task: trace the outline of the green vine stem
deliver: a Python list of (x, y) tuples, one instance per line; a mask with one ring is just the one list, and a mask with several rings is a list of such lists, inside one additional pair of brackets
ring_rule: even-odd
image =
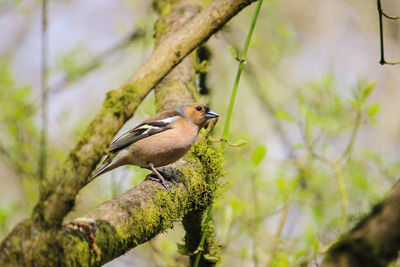
[[(263, 2), (263, 0), (258, 0), (258, 3), (254, 13), (249, 31), (246, 40), (243, 51), (242, 56), (236, 55), (235, 57), (239, 62), (239, 64), (236, 76), (234, 85), (232, 91), (229, 105), (226, 118), (223, 134), (223, 137), (221, 145), (221, 151), (224, 152), (225, 146), (228, 136), (229, 128), (234, 104), (241, 75), (243, 69), (246, 61), (246, 58), (250, 43), (251, 39), (258, 16)], [(209, 223), (211, 215), (213, 204), (212, 202), (209, 208), (208, 208), (205, 221), (203, 225), (202, 235), (197, 252), (196, 258), (195, 260), (194, 267), (198, 267), (201, 255), (204, 250), (204, 246)]]

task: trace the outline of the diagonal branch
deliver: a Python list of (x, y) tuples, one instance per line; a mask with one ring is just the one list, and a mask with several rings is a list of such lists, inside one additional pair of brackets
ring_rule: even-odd
[[(201, 141), (197, 142), (185, 158), (168, 167), (160, 169), (169, 176), (177, 177), (179, 181), (178, 187), (172, 192), (166, 192), (161, 184), (146, 180), (124, 194), (100, 205), (87, 214), (58, 229), (33, 233), (27, 232), (30, 225), (28, 220), (15, 227), (14, 232), (19, 234), (18, 239), (9, 236), (2, 244), (0, 256), (0, 265), (3, 266), (8, 264), (34, 266), (99, 266), (125, 253), (132, 248), (147, 241), (166, 229), (171, 228), (174, 222), (181, 219), (184, 215), (194, 210), (203, 209), (210, 204), (219, 185), (218, 180), (222, 172), (222, 155), (209, 147), (206, 136), (208, 131), (203, 131)], [(15, 242), (22, 239), (20, 243), (16, 247)]]
[(386, 266), (398, 257), (398, 252), (400, 248), (400, 231), (398, 226), (400, 225), (400, 184), (398, 183), (386, 199), (374, 206), (370, 213), (363, 219), (347, 234), (338, 241), (329, 249), (322, 265), (324, 267), (334, 267), (332, 266), (348, 267), (352, 266), (375, 267)]

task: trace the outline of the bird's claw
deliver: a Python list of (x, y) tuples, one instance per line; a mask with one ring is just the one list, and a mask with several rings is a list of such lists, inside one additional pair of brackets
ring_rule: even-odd
[(168, 175), (167, 173), (160, 171), (159, 172), (165, 179), (170, 181), (175, 187), (178, 187), (179, 181), (172, 175)]
[(163, 186), (169, 191), (172, 192), (171, 188), (170, 187), (166, 181), (164, 180), (162, 181), (160, 181)]
[(153, 174), (149, 174), (146, 178), (146, 179), (160, 183), (169, 191), (172, 192), (171, 188), (165, 180), (162, 180), (158, 178), (156, 174), (152, 173)]

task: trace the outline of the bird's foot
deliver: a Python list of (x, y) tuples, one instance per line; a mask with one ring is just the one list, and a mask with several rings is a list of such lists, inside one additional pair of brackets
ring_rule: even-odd
[(168, 175), (167, 173), (160, 171), (158, 171), (165, 179), (171, 182), (172, 182), (172, 184), (176, 187), (178, 186), (179, 180), (176, 179), (175, 176), (172, 175)]
[[(171, 192), (171, 189), (167, 182), (165, 180), (163, 176), (164, 176), (169, 180), (176, 186), (178, 186), (178, 182), (175, 178), (170, 176), (163, 172), (161, 172), (156, 169), (155, 168), (153, 163), (152, 162), (148, 162), (148, 165), (153, 172), (153, 174), (147, 176), (152, 180), (155, 180), (161, 183), (165, 188)], [(163, 175), (159, 174), (162, 173)]]
[[(154, 173), (149, 174), (146, 178), (146, 179), (157, 182), (161, 183), (168, 191), (172, 192), (170, 185), (165, 181), (166, 180), (162, 178), (162, 179), (156, 174)], [(162, 177), (161, 174), (160, 176)]]

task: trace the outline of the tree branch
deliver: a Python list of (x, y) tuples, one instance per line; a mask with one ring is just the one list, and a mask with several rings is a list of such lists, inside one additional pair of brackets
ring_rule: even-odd
[(328, 251), (322, 266), (327, 267), (339, 266), (344, 267), (350, 266), (355, 267), (359, 266), (368, 267), (374, 267), (387, 266), (389, 263), (397, 258), (400, 247), (400, 215), (400, 184), (397, 183), (390, 195), (380, 203), (374, 206), (371, 212), (355, 226), (352, 230), (333, 245)]
[[(33, 237), (26, 231), (30, 221), (24, 222), (14, 230), (15, 234), (4, 241), (1, 248), (0, 265), (18, 262), (28, 266), (97, 266), (105, 263), (125, 253), (132, 248), (147, 241), (163, 231), (172, 227), (173, 223), (192, 210), (204, 209), (211, 201), (218, 185), (218, 180), (222, 172), (222, 155), (210, 148), (206, 141), (196, 144), (186, 157), (171, 166), (160, 169), (169, 176), (177, 177), (180, 182), (177, 188), (172, 192), (166, 192), (161, 184), (146, 180), (124, 194), (100, 205), (84, 216), (76, 219), (60, 229), (39, 232)], [(11, 243), (29, 236), (16, 247)], [(15, 238), (17, 233), (19, 239)]]
[[(89, 225), (85, 225), (78, 221), (72, 223), (66, 228), (61, 226), (63, 219), (72, 208), (77, 194), (81, 188), (91, 181), (89, 176), (114, 136), (121, 127), (133, 114), (139, 104), (153, 87), (179, 63), (184, 57), (218, 30), (231, 18), (254, 0), (216, 0), (158, 46), (150, 57), (120, 89), (108, 93), (101, 110), (82, 135), (64, 163), (60, 166), (51, 180), (44, 180), (39, 201), (34, 210), (31, 218), (19, 224), (0, 245), (0, 265), (21, 264), (38, 266), (45, 265), (78, 265), (83, 262), (87, 265), (98, 265), (118, 256), (135, 246), (151, 238), (161, 231), (172, 226), (172, 222), (191, 210), (203, 207), (208, 205), (215, 189), (212, 182), (220, 173), (221, 162), (211, 148), (203, 143), (196, 145), (188, 156), (191, 163), (194, 154), (201, 161), (201, 167), (189, 163), (183, 169), (178, 168), (184, 176), (185, 187), (170, 195), (160, 190), (155, 190), (159, 184), (145, 182), (140, 186), (130, 191), (133, 195), (124, 195), (103, 205), (84, 217), (96, 219), (96, 224), (89, 220)], [(196, 173), (204, 180), (196, 179)], [(141, 201), (134, 200), (141, 195)], [(93, 252), (96, 259), (91, 259)], [(171, 204), (166, 200), (172, 200)]]
[[(163, 110), (173, 108), (182, 104), (193, 102), (198, 102), (199, 97), (198, 92), (198, 88), (196, 88), (196, 68), (198, 64), (196, 56), (197, 49), (193, 52), (174, 68), (155, 88), (155, 94), (157, 110)], [(155, 28), (155, 42), (157, 47), (164, 40), (173, 34), (181, 28), (201, 10), (201, 1), (195, 0), (173, 1), (160, 1), (154, 0), (153, 5), (159, 15)], [(193, 253), (197, 250), (200, 240), (202, 231), (204, 208), (206, 207), (202, 207), (190, 211), (183, 217), (182, 221), (185, 231), (185, 245), (179, 245), (179, 252), (190, 257), (190, 265), (193, 266), (196, 255)], [(219, 250), (217, 245), (213, 245), (215, 242), (209, 246), (208, 240), (216, 240), (213, 238), (214, 232), (210, 230), (205, 248), (208, 258), (203, 256), (201, 259), (201, 266), (214, 266), (218, 260), (217, 254)], [(208, 127), (213, 129), (213, 124)], [(168, 12), (164, 12), (167, 7)]]
[(176, 65), (188, 54), (200, 44), (206, 40), (240, 10), (252, 2), (252, 0), (216, 0), (171, 36), (163, 41), (154, 51), (150, 57), (120, 89), (109, 92), (101, 110), (81, 137), (67, 159), (57, 171), (55, 177), (43, 185), (39, 202), (35, 208), (33, 216), (33, 223), (39, 228), (46, 229), (60, 226), (65, 215), (71, 210), (76, 196), (80, 189), (90, 181), (89, 175), (103, 155), (106, 148), (114, 136), (122, 126), (133, 114), (139, 104), (153, 87)]

